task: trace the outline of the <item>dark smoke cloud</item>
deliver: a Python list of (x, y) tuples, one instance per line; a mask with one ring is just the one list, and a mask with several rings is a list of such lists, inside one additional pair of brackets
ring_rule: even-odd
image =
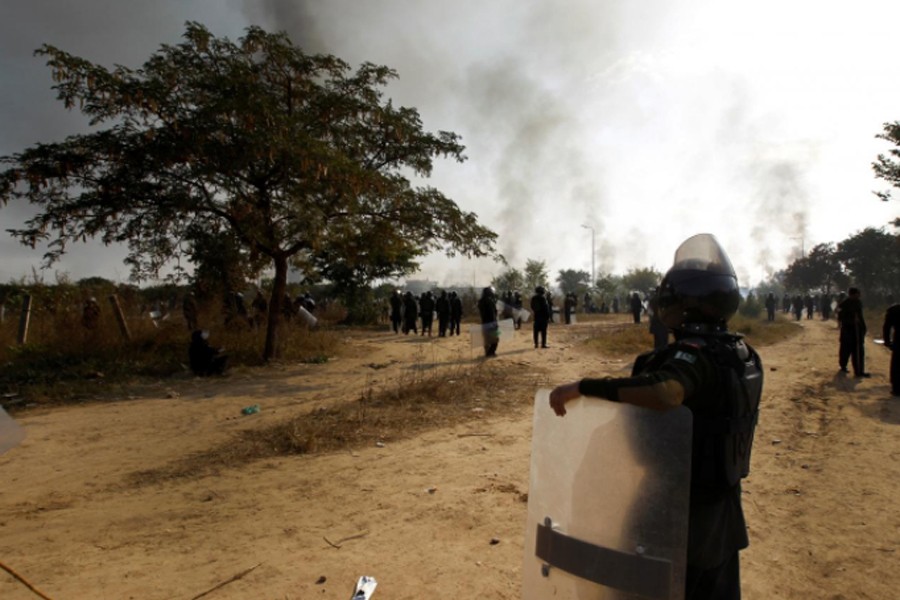
[[(665, 271), (679, 242), (698, 232), (718, 235), (747, 285), (781, 268), (803, 248), (841, 239), (863, 226), (885, 224), (894, 217), (889, 205), (871, 199), (872, 179), (868, 164), (883, 147), (873, 140), (882, 122), (897, 119), (900, 91), (877, 78), (890, 71), (891, 5), (861, 0), (849, 11), (817, 11), (818, 28), (808, 29), (806, 12), (769, 0), (737, 15), (726, 3), (704, 0), (688, 3), (577, 0), (562, 4), (547, 0), (424, 2), (417, 0), (162, 0), (152, 3), (101, 1), (5, 0), (0, 28), (0, 154), (9, 154), (34, 143), (62, 138), (85, 127), (80, 115), (65, 112), (53, 98), (48, 70), (31, 53), (45, 41), (102, 64), (140, 65), (161, 43), (177, 43), (187, 20), (198, 20), (219, 36), (238, 37), (250, 23), (285, 32), (306, 51), (336, 54), (354, 66), (367, 61), (394, 67), (401, 77), (386, 90), (395, 103), (418, 108), (427, 129), (454, 131), (462, 136), (469, 159), (464, 165), (439, 160), (430, 181), (500, 234), (500, 250), (520, 269), (527, 258), (547, 261), (553, 279), (558, 269), (591, 269), (591, 233), (583, 225), (594, 227), (597, 273), (652, 266)], [(494, 262), (451, 260), (438, 256), (426, 259), (422, 276), (443, 282), (464, 281), (479, 285), (503, 268)], [(114, 249), (74, 248), (62, 267), (87, 277), (80, 263), (124, 270)], [(4, 259), (0, 280), (26, 272), (36, 259), (7, 238), (0, 238)], [(28, 212), (20, 206), (0, 210), (3, 228), (16, 225)], [(836, 45), (840, 32), (854, 33), (855, 28), (871, 32), (854, 44)], [(858, 199), (860, 207), (847, 215), (840, 204)]]
[[(590, 266), (589, 233), (579, 227), (589, 223), (600, 237), (604, 231), (602, 170), (584, 154), (586, 146), (579, 117), (581, 98), (571, 96), (572, 89), (589, 86), (592, 67), (572, 58), (586, 54), (613, 55), (620, 13), (627, 12), (618, 4), (575, 3), (564, 10), (549, 3), (500, 2), (496, 3), (338, 2), (321, 3), (271, 0), (245, 3), (247, 18), (270, 28), (285, 30), (307, 50), (334, 53), (353, 63), (366, 60), (387, 64), (399, 71), (400, 80), (391, 86), (390, 94), (401, 103), (419, 107), (427, 128), (452, 130), (462, 134), (470, 164), (463, 168), (480, 173), (478, 189), (456, 188), (452, 195), (466, 210), (474, 210), (500, 234), (500, 250), (512, 266), (521, 268), (529, 257), (558, 264), (571, 262), (569, 243), (560, 243), (560, 232), (549, 223), (573, 221), (565, 235), (579, 238), (579, 258), (566, 268)], [(615, 252), (599, 238), (606, 262), (610, 262)]]

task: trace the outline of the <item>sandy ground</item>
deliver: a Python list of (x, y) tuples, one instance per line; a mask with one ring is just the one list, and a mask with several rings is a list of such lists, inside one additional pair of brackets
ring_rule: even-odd
[[(488, 398), (477, 421), (339, 454), (294, 456), (255, 462), (207, 477), (140, 486), (129, 483), (133, 472), (164, 466), (229, 439), (238, 430), (274, 422), (333, 402), (356, 398), (366, 387), (382, 385), (423, 361), (479, 362), (467, 338), (423, 339), (369, 331), (348, 337), (349, 355), (326, 363), (238, 372), (219, 380), (186, 379), (164, 382), (119, 401), (20, 412), (16, 418), (27, 431), (26, 441), (0, 458), (0, 559), (52, 599), (191, 599), (222, 583), (204, 599), (347, 599), (362, 574), (378, 580), (374, 599), (471, 598), (519, 599), (530, 457), (531, 408), (493, 411)], [(803, 320), (801, 334), (787, 342), (759, 349), (766, 367), (764, 402), (753, 455), (753, 470), (743, 489), (752, 546), (741, 555), (744, 598), (889, 599), (899, 598), (900, 493), (900, 400), (889, 396), (886, 350), (868, 342), (870, 380), (837, 375), (835, 324)], [(580, 352), (573, 340), (587, 325), (551, 326), (549, 350), (533, 350), (528, 335), (501, 344), (496, 364), (543, 373), (551, 385), (586, 375), (626, 373), (630, 364)], [(37, 596), (0, 570), (0, 599), (19, 600)], [(240, 416), (242, 406), (261, 404), (260, 414)]]

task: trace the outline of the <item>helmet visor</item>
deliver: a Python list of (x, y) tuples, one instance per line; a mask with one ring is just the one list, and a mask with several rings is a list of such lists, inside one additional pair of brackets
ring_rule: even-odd
[(710, 234), (698, 234), (684, 241), (676, 251), (673, 266), (669, 272), (686, 270), (699, 271), (705, 271), (712, 274), (736, 277), (733, 267), (728, 257), (714, 236)]

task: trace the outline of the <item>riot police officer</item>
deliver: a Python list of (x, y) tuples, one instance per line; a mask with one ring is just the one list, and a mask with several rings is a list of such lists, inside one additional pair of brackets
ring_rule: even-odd
[(460, 335), (460, 325), (463, 314), (462, 300), (458, 295), (456, 291), (451, 291), (449, 295), (450, 305), (450, 318), (449, 327), (450, 335)]
[(394, 290), (390, 298), (390, 314), (391, 326), (394, 333), (399, 333), (401, 327), (403, 303), (403, 299), (400, 290)]
[(769, 292), (767, 296), (765, 301), (765, 305), (767, 312), (767, 320), (771, 322), (775, 320), (776, 306), (777, 302), (775, 298), (774, 293)]
[(435, 309), (437, 314), (439, 330), (438, 337), (446, 337), (447, 326), (450, 316), (450, 299), (445, 290), (442, 290), (435, 302)]
[(741, 502), (740, 480), (749, 473), (750, 452), (762, 388), (763, 371), (759, 356), (738, 334), (727, 332), (727, 321), (737, 311), (740, 295), (736, 276), (729, 260), (713, 236), (704, 233), (686, 240), (676, 252), (674, 265), (664, 277), (657, 296), (661, 320), (674, 332), (675, 342), (664, 348), (637, 357), (631, 377), (621, 378), (584, 379), (554, 388), (549, 400), (555, 413), (563, 417), (566, 403), (582, 395), (664, 411), (683, 405), (692, 411), (693, 429), (685, 600), (740, 598), (739, 551), (749, 545)]
[(892, 351), (890, 363), (890, 373), (889, 377), (893, 396), (900, 396), (900, 303), (890, 306), (886, 311), (882, 328), (883, 340), (886, 347)]
[(209, 331), (205, 330), (195, 330), (191, 336), (191, 342), (189, 348), (189, 363), (192, 371), (199, 376), (219, 375), (223, 374), (227, 366), (228, 357), (223, 348), (213, 348), (208, 341)]
[(531, 299), (530, 305), (533, 315), (533, 335), (534, 347), (537, 348), (540, 340), (541, 348), (547, 348), (547, 334), (548, 324), (551, 318), (551, 308), (548, 302), (543, 286), (537, 286), (534, 294)]
[(633, 320), (635, 324), (639, 324), (641, 320), (641, 315), (643, 311), (643, 304), (639, 294), (637, 291), (634, 291), (630, 297), (630, 306)]
[(485, 287), (482, 292), (482, 295), (477, 304), (482, 324), (482, 333), (484, 341), (485, 356), (490, 357), (496, 356), (496, 352), (499, 342), (499, 325), (497, 321), (498, 313), (495, 293), (493, 287)]
[(411, 291), (406, 291), (403, 297), (403, 325), (402, 329), (403, 333), (408, 335), (409, 331), (413, 331), (414, 334), (418, 334), (417, 324), (418, 314), (418, 304), (414, 296)]
[(435, 300), (431, 291), (426, 291), (421, 295), (419, 302), (419, 308), (422, 327), (421, 335), (425, 337), (426, 331), (430, 338), (432, 335), (433, 318), (435, 309)]
[(847, 373), (848, 360), (852, 365), (855, 377), (869, 378), (870, 374), (865, 371), (865, 357), (864, 338), (867, 332), (867, 327), (864, 319), (863, 308), (861, 300), (861, 293), (858, 288), (850, 287), (846, 298), (839, 304), (837, 309), (840, 328), (839, 347), (839, 362), (840, 372)]

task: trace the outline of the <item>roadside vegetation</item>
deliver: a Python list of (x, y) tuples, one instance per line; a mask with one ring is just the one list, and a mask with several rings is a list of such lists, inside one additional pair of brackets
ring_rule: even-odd
[[(601, 354), (619, 357), (632, 357), (653, 348), (653, 338), (648, 329), (648, 324), (645, 317), (640, 325), (629, 323), (610, 323), (606, 320), (598, 319), (591, 319), (592, 327), (584, 332), (582, 343), (584, 347)], [(798, 334), (800, 330), (796, 323), (779, 313), (774, 322), (768, 322), (765, 318), (749, 317), (738, 314), (729, 322), (729, 330), (743, 334), (748, 343), (757, 348), (768, 346), (788, 339)]]
[[(94, 296), (89, 292), (71, 293), (64, 287), (31, 288), (32, 305), (25, 343), (20, 343), (22, 300), (14, 296), (4, 306), (4, 316), (0, 325), (0, 404), (13, 411), (27, 405), (66, 404), (108, 398), (120, 399), (126, 387), (151, 379), (175, 379), (194, 377), (188, 366), (189, 331), (179, 308), (155, 311), (137, 295), (131, 298), (126, 292), (119, 298), (129, 334), (127, 339), (115, 316), (108, 295), (95, 294), (101, 310), (96, 325), (90, 329), (83, 324), (81, 296)], [(323, 326), (311, 330), (296, 320), (280, 328), (278, 362), (325, 362), (337, 352), (339, 335), (327, 324), (342, 317), (343, 311), (336, 305), (318, 315)], [(231, 366), (262, 366), (264, 362), (259, 350), (266, 328), (252, 325), (248, 320), (235, 321), (226, 327), (220, 310), (205, 305), (199, 311), (198, 326), (211, 331), (210, 344), (225, 348)]]

